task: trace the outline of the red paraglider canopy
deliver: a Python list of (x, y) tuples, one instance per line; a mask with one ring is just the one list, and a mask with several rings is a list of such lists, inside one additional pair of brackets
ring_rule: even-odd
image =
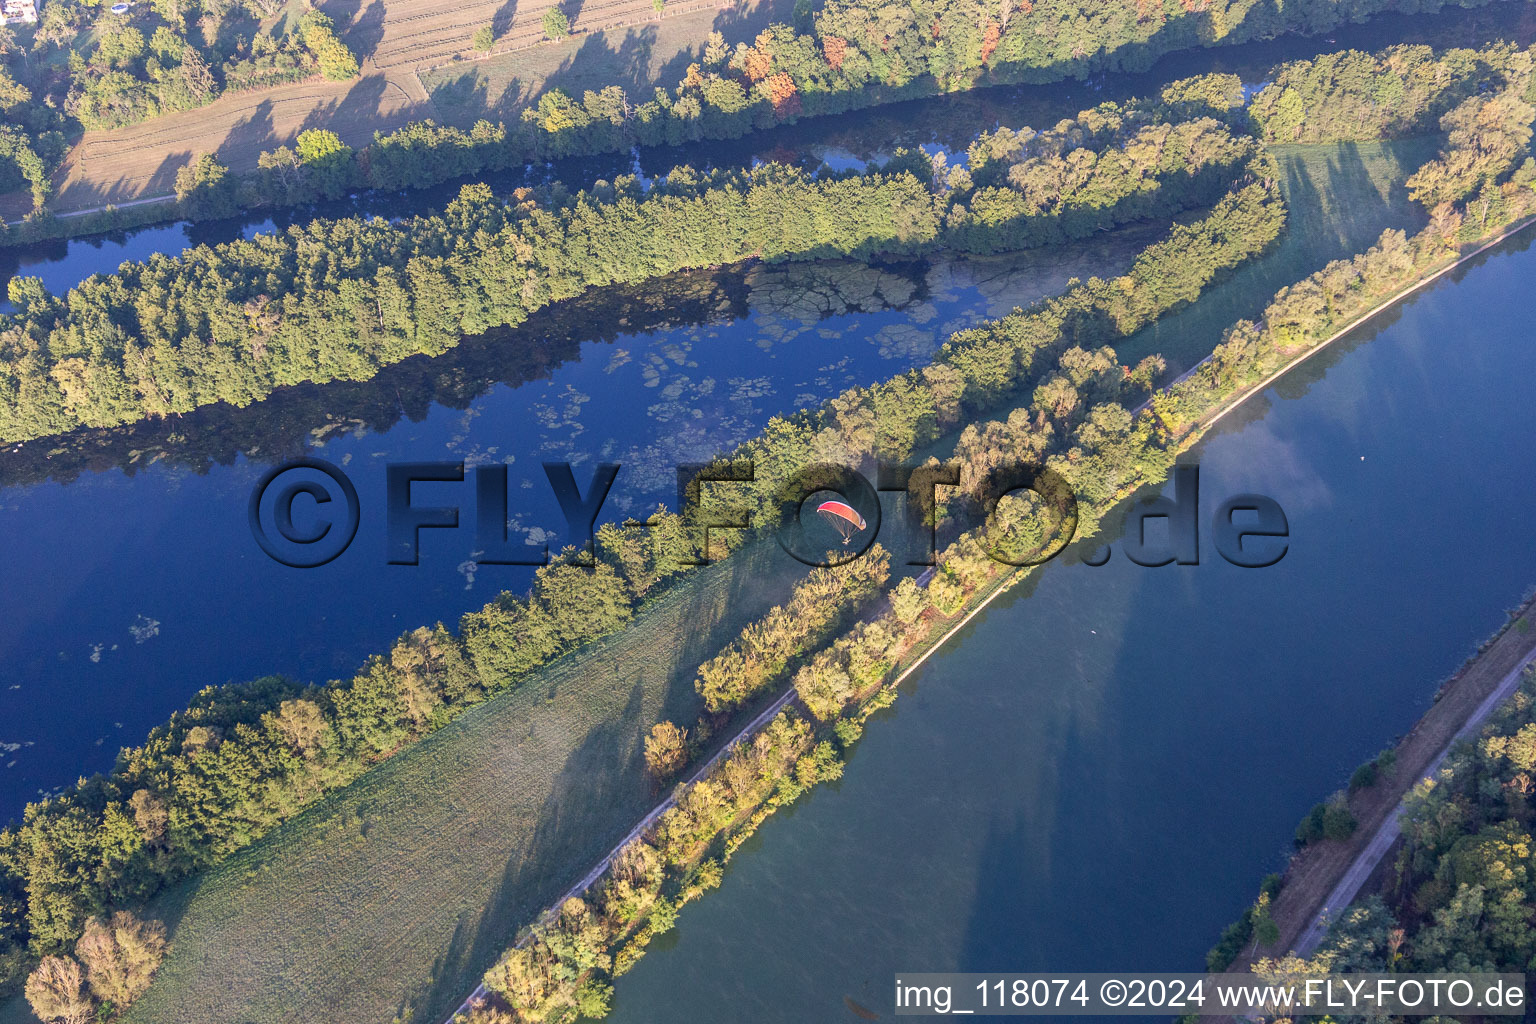
[(859, 530), (866, 529), (866, 523), (862, 516), (854, 509), (845, 503), (836, 500), (823, 502), (815, 509), (819, 513), (844, 520)]

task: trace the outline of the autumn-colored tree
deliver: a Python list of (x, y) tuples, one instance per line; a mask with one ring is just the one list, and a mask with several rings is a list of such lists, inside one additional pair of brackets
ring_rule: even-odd
[(669, 721), (660, 721), (653, 727), (645, 742), (645, 756), (647, 769), (657, 781), (666, 781), (683, 768), (687, 760), (686, 731)]
[(297, 753), (307, 756), (317, 749), (324, 734), (329, 727), (321, 708), (312, 701), (300, 699), (282, 701), (276, 714), (269, 714), (271, 728), (282, 736)]
[(908, 624), (915, 622), (928, 607), (928, 597), (911, 577), (902, 580), (893, 591), (891, 597), (892, 609), (900, 623)]
[(85, 993), (84, 971), (79, 963), (69, 957), (47, 956), (26, 980), (25, 995), (34, 1012), (44, 1021), (66, 1024), (85, 1024), (95, 1016), (93, 1003)]
[(164, 925), (157, 921), (143, 921), (131, 912), (119, 911), (106, 922), (94, 917), (87, 920), (84, 931), (76, 946), (76, 955), (85, 968), (90, 989), (95, 997), (120, 1009), (127, 1006), (147, 989), (166, 952), (167, 945)]
[(822, 46), (825, 59), (833, 70), (840, 70), (846, 57), (848, 44), (846, 40), (836, 36), (827, 36), (822, 39)]
[(760, 81), (767, 77), (771, 70), (772, 61), (771, 54), (764, 49), (757, 47), (753, 47), (745, 50), (743, 70), (749, 80), (755, 83)]
[(782, 120), (798, 115), (802, 109), (801, 99), (794, 81), (789, 74), (781, 72), (771, 76), (764, 81), (763, 86), (778, 118)]
[(164, 803), (156, 795), (145, 789), (139, 789), (134, 792), (129, 801), (129, 807), (133, 811), (136, 826), (147, 843), (154, 845), (163, 841), (168, 831), (169, 813)]
[(484, 999), (473, 1001), (468, 1012), (455, 1017), (454, 1024), (516, 1024), (516, 1016), (498, 1008)]
[(997, 24), (989, 21), (985, 28), (980, 50), (981, 61), (986, 64), (999, 45), (1000, 39), (1000, 31)]

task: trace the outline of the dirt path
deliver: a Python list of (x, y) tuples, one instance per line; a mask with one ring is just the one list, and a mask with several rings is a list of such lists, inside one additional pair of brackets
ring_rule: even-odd
[(1486, 649), (1460, 671), (1443, 689), (1441, 697), (1397, 746), (1397, 762), (1391, 775), (1350, 798), (1350, 807), (1360, 825), (1348, 842), (1326, 842), (1302, 851), (1291, 863), (1285, 885), (1274, 902), (1273, 914), (1281, 939), (1270, 952), (1292, 950), (1304, 954), (1312, 952), (1326, 935), (1329, 917), (1348, 906), (1400, 836), (1399, 815), (1405, 795), (1423, 778), (1433, 775), (1457, 742), (1474, 735), (1494, 709), (1517, 689), (1524, 671), (1536, 658), (1536, 608), (1529, 607)]

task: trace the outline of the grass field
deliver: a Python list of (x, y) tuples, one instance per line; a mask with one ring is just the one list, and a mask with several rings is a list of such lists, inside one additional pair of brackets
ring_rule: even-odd
[(133, 1022), (240, 1022), (389, 1021), (399, 1016), (433, 1024), (455, 1007), (517, 930), (611, 847), (657, 799), (643, 772), (642, 737), (662, 717), (691, 723), (701, 707), (693, 688), (694, 669), (751, 619), (783, 599), (802, 569), (770, 542), (710, 567), (649, 606), (634, 627), (588, 647), (404, 752), (210, 873), (166, 895), (153, 910), (172, 924), (174, 948), (153, 988), (125, 1018)]
[(1384, 229), (1401, 228), (1412, 234), (1428, 220), (1421, 207), (1409, 201), (1402, 182), (1438, 149), (1442, 139), (1435, 135), (1377, 143), (1271, 147), (1280, 164), (1289, 211), (1287, 229), (1272, 252), (1234, 272), (1230, 278), (1203, 294), (1197, 303), (1152, 325), (1120, 345), (1121, 360), (1130, 364), (1150, 353), (1166, 356), (1171, 370), (1178, 372), (1207, 356), (1225, 328), (1240, 319), (1258, 317), (1275, 292), (1308, 276), (1333, 259), (1346, 258), (1371, 247)]

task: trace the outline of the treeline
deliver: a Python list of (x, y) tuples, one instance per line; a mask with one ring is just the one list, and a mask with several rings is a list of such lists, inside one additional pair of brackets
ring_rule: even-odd
[[(465, 336), (524, 321), (533, 310), (597, 286), (638, 281), (686, 268), (720, 265), (753, 256), (777, 260), (921, 253), (962, 236), (973, 249), (1038, 244), (1081, 230), (1215, 202), (1233, 179), (1272, 174), (1249, 140), (1237, 140), (1213, 120), (1178, 127), (1179, 146), (1198, 146), (1202, 161), (1189, 173), (1116, 157), (1097, 161), (1071, 205), (1030, 215), (1026, 207), (985, 226), (964, 209), (965, 190), (933, 189), (933, 166), (921, 152), (903, 153), (880, 170), (863, 175), (813, 176), (779, 165), (701, 174), (682, 167), (645, 193), (631, 177), (572, 196), (558, 186), (516, 192), (510, 202), (496, 199), (485, 185), (467, 186), (442, 214), (393, 225), (379, 219), (318, 220), (286, 231), (126, 264), (113, 276), (94, 275), (60, 298), (47, 294), (35, 278), (12, 279), (9, 294), (19, 313), (0, 318), (0, 438), (14, 441), (180, 413), (219, 402), (244, 406), (287, 384), (362, 379), (412, 354), (442, 354)], [(336, 152), (329, 139), (318, 139), (305, 161), (320, 165)], [(1227, 241), (1202, 261), (1218, 260), (1245, 243)], [(1015, 166), (1025, 179), (1043, 157)], [(1199, 279), (1199, 268), (1180, 270), (1177, 279)], [(1122, 183), (1101, 194), (1095, 182)]]
[(711, 713), (727, 712), (747, 702), (777, 682), (793, 658), (820, 645), (845, 618), (880, 590), (889, 575), (889, 556), (874, 549), (845, 566), (815, 568), (796, 586), (790, 600), (744, 628), (738, 638), (699, 668), (696, 688)]
[[(520, 165), (527, 159), (567, 155), (559, 146), (544, 152), (550, 146), (540, 120), (530, 110), (527, 121), (511, 126), (481, 120), (468, 130), (426, 122), (413, 122), (388, 134), (376, 133), (373, 143), (359, 153), (348, 150), (344, 159), (321, 175), (305, 167), (277, 183), (264, 171), (278, 153), (264, 154), (257, 172), (237, 175), (217, 164), (217, 173), (227, 186), (220, 203), (186, 202), (187, 196), (179, 192), (185, 212), (196, 218), (226, 216), (241, 208), (282, 205), (338, 197), (350, 189), (364, 187), (388, 190), (432, 185), (450, 178)], [(1241, 108), (1241, 89), (1234, 76), (1208, 75), (1169, 84), (1157, 100), (1132, 101), (1138, 115), (1171, 122), (1213, 116), (1235, 123), (1242, 119), (1231, 116), (1233, 107)], [(597, 92), (588, 92), (579, 104), (556, 91), (540, 102), (544, 118), (551, 123), (605, 127), (599, 149), (631, 146), (619, 128), (632, 114), (628, 101), (616, 86)], [(1077, 145), (1085, 145), (1094, 131), (1078, 131)], [(199, 162), (212, 162), (205, 154)]]
[(1151, 0), (1133, 5), (1113, 0), (1073, 3), (1062, 0), (847, 0), (823, 5), (807, 34), (783, 24), (772, 25), (752, 41), (731, 47), (715, 32), (675, 87), (636, 97), (616, 85), (574, 96), (552, 89), (511, 124), (481, 121), (468, 131), (424, 121), (379, 135), (359, 157), (360, 181), (380, 189), (430, 185), (452, 177), (557, 157), (629, 150), (636, 145), (675, 145), (711, 139), (735, 138), (775, 124), (988, 84), (1054, 81), (1112, 71), (1143, 71), (1162, 55), (1176, 50), (1268, 38), (1287, 32), (1315, 33), (1380, 12), (1428, 13), (1448, 6), (1483, 7), (1486, 0), (1413, 2), (1409, 11), (1397, 0), (1275, 4), (1262, 0), (1219, 0), (1197, 4), (1180, 0)]
[[(124, 752), (112, 774), (94, 777), (55, 799), (29, 806), (21, 826), (0, 833), (0, 963), (17, 972), (35, 957), (68, 948), (90, 916), (141, 903), (168, 882), (205, 867), (257, 838), (329, 790), (346, 784), (378, 761), (580, 643), (620, 628), (686, 562), (700, 557), (694, 508), (684, 517), (659, 511), (647, 529), (607, 524), (598, 532), (595, 568), (578, 568), (568, 555), (540, 572), (529, 597), (506, 595), (464, 618), (457, 637), (442, 626), (414, 630), (350, 679), (309, 687), (274, 678), (205, 690), (187, 710), (153, 732), (144, 746)], [(763, 479), (783, 480), (809, 463), (807, 445), (826, 444), (821, 451), (872, 452), (868, 402), (892, 414), (916, 387), (940, 405), (912, 409), (900, 437), (953, 426), (962, 406), (976, 410), (1056, 364), (1058, 347), (1079, 338), (1117, 337), (1194, 298), (1213, 277), (1258, 252), (1277, 235), (1284, 212), (1275, 193), (1256, 183), (1240, 188), (1199, 221), (1178, 227), (1139, 258), (1131, 273), (1113, 282), (1091, 281), (1002, 321), (955, 335), (936, 366), (884, 388), (850, 391), (818, 412), (772, 421), (765, 439), (741, 450), (762, 457)], [(776, 513), (776, 494), (764, 491), (761, 506)]]
[(1371, 54), (1351, 50), (1283, 64), (1274, 73), (1272, 81), (1254, 97), (1248, 113), (1265, 142), (1312, 143), (1382, 139), (1433, 130), (1442, 117), (1463, 101), (1481, 92), (1513, 89), (1529, 102), (1534, 52), (1499, 43), (1479, 50), (1453, 49), (1438, 52), (1424, 45), (1396, 46)]

